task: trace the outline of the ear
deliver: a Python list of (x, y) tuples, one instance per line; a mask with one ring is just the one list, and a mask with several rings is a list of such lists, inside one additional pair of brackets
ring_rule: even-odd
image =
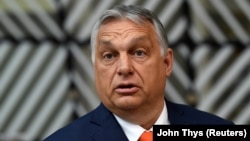
[(174, 60), (173, 57), (173, 50), (171, 48), (167, 48), (165, 57), (164, 62), (166, 66), (165, 70), (166, 72), (166, 77), (169, 77), (171, 75), (173, 67)]

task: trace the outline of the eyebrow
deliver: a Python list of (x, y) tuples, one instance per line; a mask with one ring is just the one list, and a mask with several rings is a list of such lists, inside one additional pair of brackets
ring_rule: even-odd
[(103, 52), (104, 51), (108, 49), (112, 49), (113, 51), (114, 47), (114, 46), (110, 40), (101, 39), (99, 42), (100, 48), (99, 46), (99, 51)]
[(103, 39), (99, 41), (99, 44), (102, 45), (109, 46), (113, 46), (111, 42), (109, 41), (111, 40), (103, 40)]
[(140, 36), (133, 38), (131, 41), (132, 44), (138, 42), (139, 41), (143, 41), (148, 40), (150, 39), (146, 36)]

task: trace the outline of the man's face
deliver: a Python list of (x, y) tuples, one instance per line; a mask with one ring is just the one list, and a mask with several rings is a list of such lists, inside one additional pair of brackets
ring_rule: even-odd
[(148, 108), (155, 105), (158, 102), (162, 102), (164, 98), (164, 93), (166, 78), (170, 75), (172, 68), (172, 58), (173, 54), (171, 49), (167, 50), (166, 56), (162, 57), (160, 50), (160, 45), (157, 39), (157, 36), (153, 28), (153, 25), (149, 22), (139, 25), (127, 19), (121, 20), (111, 20), (102, 25), (97, 36), (94, 69), (95, 67), (95, 75), (96, 89), (104, 105), (114, 112), (121, 110), (140, 110)]

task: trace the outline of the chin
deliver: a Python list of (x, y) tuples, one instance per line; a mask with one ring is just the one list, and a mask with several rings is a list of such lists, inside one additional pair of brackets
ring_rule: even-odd
[(127, 110), (131, 109), (135, 109), (139, 107), (141, 104), (142, 106), (142, 100), (134, 98), (130, 98), (126, 97), (127, 98), (121, 98), (119, 99), (114, 102), (116, 107), (118, 107), (120, 109), (126, 109), (124, 110), (128, 109)]

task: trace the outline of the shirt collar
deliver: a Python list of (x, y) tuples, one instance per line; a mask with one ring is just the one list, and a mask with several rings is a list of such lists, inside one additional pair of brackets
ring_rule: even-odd
[[(118, 122), (121, 126), (126, 136), (128, 137), (129, 141), (134, 141), (138, 140), (140, 136), (145, 130), (144, 128), (138, 125), (127, 121), (121, 118), (114, 114), (115, 117)], [(165, 103), (162, 111), (160, 115), (155, 123), (155, 125), (160, 125), (164, 124), (165, 125), (169, 124), (168, 117), (167, 108)], [(153, 129), (153, 127), (151, 127), (150, 131), (154, 130)]]

